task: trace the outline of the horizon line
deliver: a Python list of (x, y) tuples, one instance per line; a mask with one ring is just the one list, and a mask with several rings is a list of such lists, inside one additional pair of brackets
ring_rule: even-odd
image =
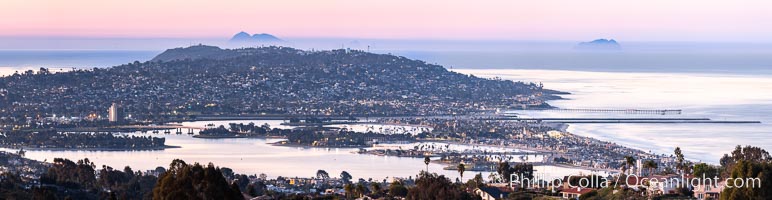
[[(284, 37), (272, 34), (270, 34), (284, 40), (294, 39), (305, 40), (364, 40), (387, 41), (425, 41), (448, 42), (545, 42), (585, 42), (600, 39), (613, 39), (618, 42), (627, 43), (700, 43), (727, 44), (772, 44), (772, 40), (755, 41), (745, 40), (642, 40), (638, 39), (628, 40), (621, 39), (614, 37), (601, 37), (589, 38), (584, 40), (576, 39), (544, 39), (490, 38), (425, 38), (421, 37), (401, 38), (354, 37), (338, 36), (294, 36)], [(232, 36), (223, 37), (211, 36), (194, 37), (158, 36), (84, 36), (58, 35), (47, 36), (37, 35), (26, 36), (20, 35), (0, 35), (0, 39), (36, 39), (43, 40), (47, 39), (72, 40), (165, 40), (188, 40), (192, 39), (201, 40), (221, 40), (226, 41), (232, 38)]]

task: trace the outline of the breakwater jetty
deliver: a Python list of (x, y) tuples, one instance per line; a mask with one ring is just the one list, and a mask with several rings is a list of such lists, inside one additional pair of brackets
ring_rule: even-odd
[(680, 109), (596, 109), (590, 108), (568, 109), (563, 109), (559, 108), (557, 109), (550, 109), (545, 111), (568, 112), (581, 112), (604, 113), (612, 113), (635, 114), (648, 114), (669, 115), (680, 115), (683, 111)]

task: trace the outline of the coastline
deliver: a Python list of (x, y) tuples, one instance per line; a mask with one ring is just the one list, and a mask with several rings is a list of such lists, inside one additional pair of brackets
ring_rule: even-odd
[(48, 147), (43, 147), (21, 146), (23, 147), (15, 146), (0, 146), (0, 148), (12, 149), (16, 150), (20, 150), (22, 149), (26, 151), (28, 150), (39, 151), (156, 151), (175, 148), (182, 148), (182, 146), (168, 145), (164, 145), (163, 147), (159, 147), (137, 148), (109, 148), (101, 147), (77, 148), (55, 147), (50, 148)]
[(286, 143), (286, 140), (281, 140), (283, 141), (271, 142), (270, 142), (265, 143), (274, 146), (288, 147), (305, 148), (329, 148), (348, 149), (355, 149), (371, 147), (371, 146), (364, 145), (348, 146), (315, 146), (300, 144), (296, 144)]
[(247, 138), (266, 139), (284, 139), (284, 137), (282, 136), (264, 136), (248, 135), (244, 135), (237, 134), (233, 135), (229, 135), (225, 136), (217, 135), (195, 135), (191, 136), (194, 138), (205, 139), (220, 139), (239, 138)]
[[(529, 162), (524, 163), (531, 164), (534, 166), (548, 166), (566, 168), (572, 169), (576, 169), (592, 171), (600, 171), (608, 173), (619, 173), (621, 170), (613, 169), (596, 168), (592, 167), (578, 166), (567, 164), (561, 163), (557, 163)], [(452, 163), (450, 163), (439, 161), (432, 161), (432, 163), (442, 164), (444, 165), (443, 170), (453, 171), (457, 170), (457, 166)], [(474, 168), (468, 168), (465, 170), (472, 172), (494, 172), (496, 171), (482, 170), (477, 170)]]

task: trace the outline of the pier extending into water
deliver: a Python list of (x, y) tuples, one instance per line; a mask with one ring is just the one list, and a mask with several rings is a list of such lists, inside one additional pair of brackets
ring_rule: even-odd
[(563, 123), (694, 123), (717, 124), (755, 124), (762, 123), (759, 121), (736, 121), (722, 120), (718, 121), (710, 120), (574, 120), (572, 121), (566, 120), (562, 121), (550, 121), (548, 122)]
[(481, 118), (477, 118), (480, 120), (506, 120), (523, 122), (528, 123), (541, 123), (545, 122), (554, 123), (702, 123), (725, 124), (756, 124), (761, 123), (760, 121), (740, 120), (732, 121), (734, 120), (712, 120), (709, 118), (522, 118), (512, 116), (514, 117)]

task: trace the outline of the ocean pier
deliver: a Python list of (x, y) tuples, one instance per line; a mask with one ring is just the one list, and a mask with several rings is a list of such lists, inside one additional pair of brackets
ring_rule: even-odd
[(724, 124), (756, 124), (761, 123), (761, 121), (747, 120), (712, 120), (709, 118), (531, 118), (509, 117), (496, 117), (492, 118), (478, 118), (478, 120), (498, 120), (515, 121), (529, 123), (701, 123)]

